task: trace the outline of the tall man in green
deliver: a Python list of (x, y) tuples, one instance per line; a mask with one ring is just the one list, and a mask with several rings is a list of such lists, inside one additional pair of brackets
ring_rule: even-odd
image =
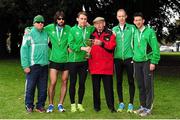
[[(91, 49), (89, 45), (88, 47), (86, 42), (88, 42), (91, 34), (94, 30), (94, 28), (93, 26), (89, 26), (87, 22), (87, 13), (83, 11), (80, 11), (77, 16), (77, 20), (78, 24), (72, 27), (68, 38), (69, 52), (69, 63), (70, 81), (69, 92), (70, 96), (71, 106), (71, 112), (76, 112), (77, 110), (77, 109), (81, 112), (85, 111), (82, 104), (85, 91), (85, 81), (86, 81), (88, 65), (86, 57), (88, 51), (89, 53)], [(76, 91), (75, 86), (76, 86), (77, 78), (79, 78), (79, 82), (78, 97), (78, 103), (76, 107), (75, 99), (75, 95)]]
[(144, 25), (144, 23), (145, 21), (142, 13), (135, 13), (134, 16), (134, 24), (136, 25), (137, 29), (135, 30), (134, 39), (134, 56), (133, 56), (135, 71), (135, 78), (136, 78), (139, 90), (140, 108), (134, 112), (138, 114), (141, 116), (146, 116), (150, 114), (152, 110), (153, 104), (153, 97), (154, 93), (153, 88), (153, 74), (154, 70), (160, 59), (160, 54), (159, 45), (156, 36), (155, 31), (151, 28)]
[(117, 90), (119, 101), (117, 112), (121, 112), (124, 110), (125, 106), (123, 98), (123, 88), (122, 84), (123, 80), (123, 74), (124, 68), (127, 72), (128, 81), (129, 87), (129, 101), (128, 108), (127, 112), (132, 112), (133, 110), (133, 105), (135, 90), (134, 80), (133, 75), (133, 63), (132, 59), (133, 55), (133, 49), (132, 45), (133, 41), (133, 37), (135, 26), (127, 23), (126, 21), (127, 15), (124, 9), (119, 9), (117, 12), (117, 17), (119, 24), (113, 28), (113, 32), (116, 34), (116, 47), (114, 53), (114, 59), (116, 75), (117, 85)]
[(47, 31), (50, 41), (51, 45), (52, 43), (52, 48), (49, 60), (50, 62), (49, 66), (50, 70), (50, 83), (48, 91), (49, 101), (49, 106), (47, 110), (47, 112), (53, 112), (54, 108), (54, 102), (55, 88), (58, 77), (58, 73), (61, 72), (61, 91), (58, 106), (58, 111), (60, 112), (64, 112), (65, 110), (63, 106), (63, 104), (67, 89), (68, 73), (68, 37), (70, 29), (70, 26), (66, 25), (65, 24), (65, 15), (63, 11), (57, 11), (54, 16), (54, 23), (46, 26), (45, 29)]

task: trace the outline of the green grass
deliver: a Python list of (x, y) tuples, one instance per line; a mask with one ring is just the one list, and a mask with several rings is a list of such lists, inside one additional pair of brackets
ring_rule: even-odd
[[(86, 84), (86, 90), (84, 98), (83, 104), (86, 110), (84, 113), (78, 113), (80, 112), (72, 113), (70, 111), (70, 106), (69, 93), (67, 93), (65, 101), (64, 106), (68, 112), (60, 113), (57, 111), (49, 114), (45, 113), (38, 113), (34, 112), (31, 114), (27, 114), (25, 110), (24, 103), (24, 91), (25, 77), (23, 72), (20, 66), (19, 60), (0, 60), (0, 119), (29, 119), (70, 119), (74, 118), (79, 119), (137, 119), (142, 118), (134, 114), (130, 114), (125, 112), (119, 113), (110, 113), (106, 105), (103, 88), (101, 91), (101, 111), (97, 113), (93, 111), (92, 94), (92, 84), (89, 75)], [(180, 97), (179, 93), (180, 89), (180, 74), (179, 76), (180, 67), (160, 67), (156, 73), (155, 86), (155, 100), (154, 105), (153, 114), (145, 118), (157, 119), (161, 119), (165, 118), (169, 119), (173, 118), (174, 119), (180, 118)], [(126, 76), (123, 83), (124, 89), (123, 88), (124, 94), (124, 100), (127, 106), (128, 102), (128, 90), (127, 79)], [(138, 90), (136, 86), (136, 92), (134, 104), (136, 109), (139, 105)], [(57, 105), (59, 93), (59, 85), (60, 87), (59, 80), (56, 89), (55, 104)], [(115, 85), (115, 78), (114, 81), (115, 107), (118, 103), (116, 88)], [(46, 102), (46, 108), (48, 103)]]
[(162, 52), (159, 54), (166, 56), (177, 56), (175, 55), (180, 56), (180, 52)]

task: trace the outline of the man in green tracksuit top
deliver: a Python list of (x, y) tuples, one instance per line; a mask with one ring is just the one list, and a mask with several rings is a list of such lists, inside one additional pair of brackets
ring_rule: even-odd
[(127, 72), (128, 81), (129, 87), (129, 102), (127, 112), (130, 112), (130, 114), (133, 110), (133, 104), (135, 91), (135, 87), (133, 73), (133, 63), (132, 59), (133, 55), (133, 45), (132, 47), (133, 40), (133, 36), (135, 28), (135, 26), (127, 23), (126, 21), (127, 15), (124, 9), (119, 9), (117, 12), (117, 18), (119, 22), (119, 24), (112, 29), (113, 31), (116, 35), (116, 47), (114, 53), (114, 57), (115, 69), (117, 84), (117, 90), (119, 101), (117, 112), (120, 112), (124, 110), (125, 106), (123, 99), (123, 88), (122, 84), (123, 80), (123, 74), (124, 68)]
[[(89, 42), (90, 34), (94, 31), (94, 27), (87, 25), (87, 16), (86, 12), (79, 12), (77, 18), (78, 25), (76, 25), (73, 27), (72, 27), (68, 38), (69, 52), (69, 63), (70, 81), (69, 92), (70, 96), (71, 106), (71, 112), (76, 112), (77, 110), (77, 109), (81, 112), (85, 111), (82, 105), (83, 98), (85, 90), (85, 82), (87, 75), (88, 64), (87, 62), (86, 55), (87, 53), (85, 52), (90, 52), (91, 47), (87, 45), (88, 40)], [(79, 80), (78, 99), (78, 103), (77, 108), (76, 110), (75, 97), (75, 92), (76, 94), (75, 87), (77, 79), (77, 75), (79, 75)]]
[(65, 15), (63, 11), (57, 11), (54, 16), (54, 23), (46, 26), (45, 29), (48, 34), (52, 48), (50, 55), (49, 61), (50, 61), (49, 67), (50, 69), (50, 83), (48, 91), (49, 101), (49, 106), (47, 110), (47, 112), (53, 112), (54, 108), (54, 104), (53, 101), (55, 93), (55, 87), (58, 77), (58, 72), (61, 71), (61, 93), (59, 99), (58, 107), (57, 107), (59, 112), (64, 112), (65, 110), (63, 107), (63, 103), (66, 93), (67, 89), (68, 73), (68, 38), (69, 32), (71, 27), (65, 24)]
[(139, 90), (140, 105), (141, 105), (139, 109), (136, 111), (134, 112), (142, 116), (146, 116), (150, 114), (153, 106), (153, 72), (155, 69), (156, 63), (157, 65), (160, 59), (160, 54), (159, 45), (156, 36), (155, 32), (152, 28), (144, 26), (144, 21), (143, 14), (141, 13), (135, 13), (134, 16), (134, 24), (136, 25), (137, 29), (135, 30), (134, 39), (134, 55), (133, 57), (135, 69), (135, 78), (136, 78)]
[(20, 52), (21, 58), (21, 64), (23, 68), (26, 75), (26, 81), (25, 100), (25, 104), (27, 112), (32, 112), (34, 107), (34, 97), (36, 86), (38, 90), (38, 99), (36, 105), (36, 111), (39, 112), (45, 112), (45, 110), (44, 108), (47, 95), (47, 91), (48, 71), (48, 36), (46, 32), (45, 32), (43, 28), (44, 26), (44, 20), (43, 16), (39, 15), (37, 15), (34, 19), (33, 24), (34, 26), (25, 30), (25, 34), (24, 34), (21, 48)]

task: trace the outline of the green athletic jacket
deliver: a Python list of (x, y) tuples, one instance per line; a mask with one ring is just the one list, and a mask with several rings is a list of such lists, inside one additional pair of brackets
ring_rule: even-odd
[(69, 53), (69, 62), (80, 62), (87, 61), (87, 59), (85, 59), (86, 53), (85, 51), (79, 50), (82, 48), (80, 47), (87, 46), (86, 44), (86, 40), (88, 40), (89, 39), (91, 34), (94, 30), (94, 27), (92, 26), (88, 26), (84, 28), (84, 30), (80, 27), (77, 25), (75, 25), (75, 26), (71, 28), (70, 33), (68, 38), (68, 42), (69, 48), (73, 51)]
[(134, 57), (133, 56), (133, 50), (132, 46), (133, 42), (132, 43), (133, 39), (133, 36), (135, 28), (135, 26), (130, 24), (126, 23), (124, 29), (125, 30), (121, 30), (120, 25), (118, 25), (112, 28), (114, 29), (112, 29), (113, 31), (116, 35), (116, 47), (114, 53), (114, 58), (118, 58), (124, 60), (130, 58)]
[(23, 69), (31, 66), (35, 64), (46, 65), (48, 64), (48, 36), (47, 34), (44, 30), (40, 31), (39, 31), (34, 27), (33, 26), (30, 30), (29, 28), (27, 33), (26, 31), (23, 37), (22, 45), (20, 50), (21, 58), (21, 64), (23, 68)]
[(52, 45), (52, 49), (51, 51), (49, 60), (57, 63), (67, 63), (68, 61), (68, 49), (67, 51), (68, 45), (68, 38), (69, 32), (71, 27), (67, 25), (65, 25), (60, 31), (58, 28), (55, 24), (50, 24), (46, 26), (45, 29), (48, 34), (50, 41)]
[(151, 63), (154, 64), (158, 64), (158, 63), (160, 59), (160, 53), (159, 46), (156, 36), (155, 32), (152, 28), (148, 27), (144, 27), (146, 28), (141, 32), (137, 29), (135, 30), (134, 39), (134, 53), (133, 60), (136, 62), (140, 62), (150, 60)]

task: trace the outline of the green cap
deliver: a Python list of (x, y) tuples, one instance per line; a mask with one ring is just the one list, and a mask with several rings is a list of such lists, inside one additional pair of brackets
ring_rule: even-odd
[(40, 22), (44, 22), (44, 17), (42, 15), (38, 15), (34, 17), (33, 23)]

